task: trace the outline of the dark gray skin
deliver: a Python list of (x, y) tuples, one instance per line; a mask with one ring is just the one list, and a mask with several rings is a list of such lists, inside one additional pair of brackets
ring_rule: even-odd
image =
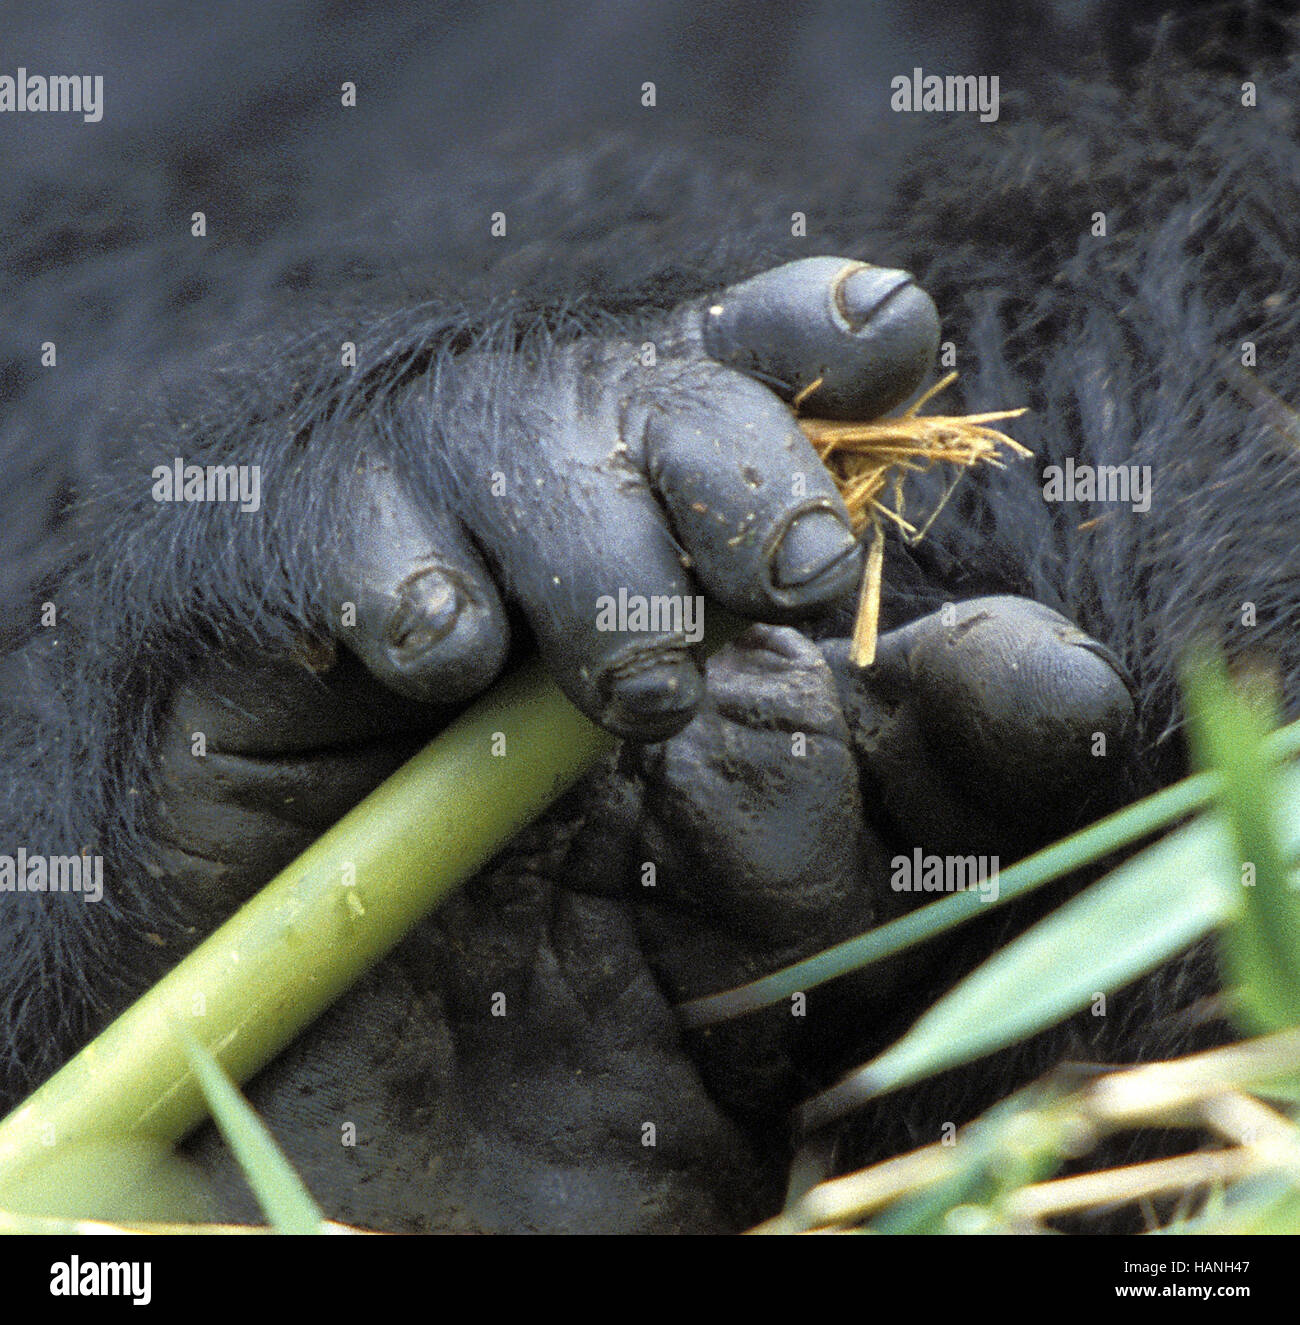
[[(164, 769), (176, 789), (161, 798), (158, 832), (170, 876), (241, 897), (265, 881), (268, 852), (282, 863), (396, 764), (390, 747), (356, 755), (357, 742), (437, 730), (452, 707), (490, 686), (506, 659), (511, 634), (504, 601), (521, 612), (556, 680), (580, 709), (619, 736), (663, 740), (691, 721), (704, 687), (698, 658), (680, 633), (596, 631), (597, 599), (608, 594), (682, 597), (702, 593), (747, 617), (787, 621), (825, 608), (854, 590), (862, 558), (834, 483), (775, 392), (709, 356), (710, 322), (735, 322), (722, 352), (737, 358), (740, 330), (756, 344), (779, 344), (787, 396), (820, 378), (835, 384), (837, 409), (884, 409), (912, 395), (930, 368), (939, 330), (934, 304), (906, 275), (835, 257), (793, 262), (674, 314), (639, 343), (581, 343), (540, 355), (465, 355), (456, 361), (451, 391), (435, 383), (441, 408), (434, 418), (416, 387), (401, 418), (406, 443), (433, 447), (440, 459), (446, 505), (435, 509), (416, 500), (380, 438), (358, 466), (331, 566), (333, 640), (305, 644), (301, 660), (244, 660), (180, 687)], [(314, 775), (310, 758), (284, 763), (284, 752), (329, 750)], [(194, 730), (209, 735), (206, 763), (188, 754)], [(340, 645), (366, 669), (336, 665)], [(659, 345), (653, 366), (644, 363), (643, 343)]]
[[(741, 1228), (773, 1210), (786, 1177), (790, 1111), (863, 1043), (862, 1027), (887, 1017), (909, 968), (898, 965), (811, 995), (805, 1017), (782, 1008), (707, 1032), (683, 1033), (673, 1006), (777, 968), (899, 913), (915, 900), (888, 888), (890, 855), (913, 847), (1017, 856), (1074, 819), (1080, 786), (1105, 775), (1091, 748), (1096, 733), (1121, 750), (1132, 707), (1118, 664), (1056, 613), (1016, 598), (976, 599), (883, 636), (875, 668), (854, 669), (844, 640), (813, 642), (789, 626), (757, 626), (707, 665), (679, 635), (597, 633), (594, 601), (601, 593), (707, 594), (737, 612), (780, 622), (850, 599), (862, 566), (839, 496), (776, 393), (707, 352), (781, 381), (786, 397), (822, 376), (837, 413), (896, 406), (922, 382), (938, 331), (932, 304), (903, 275), (823, 258), (778, 269), (670, 318), (656, 366), (640, 365), (635, 344), (580, 344), (539, 361), (484, 357), (461, 364), (464, 394), (435, 421), (413, 396), (410, 427), (438, 430), (457, 516), (418, 504), (379, 451), (359, 469), (334, 572), (333, 620), (352, 602), (356, 620), (288, 661), (235, 657), (178, 687), (160, 760), (159, 862), (190, 911), (214, 923), (381, 779), (499, 671), (508, 653), (507, 602), (527, 620), (556, 679), (587, 714), (631, 740), (428, 922), (252, 1085), (250, 1095), (331, 1217), (392, 1229), (510, 1231), (697, 1231)], [(219, 1141), (208, 1131), (190, 1144), (232, 1216), (256, 1215)], [(474, 424), (488, 418), (508, 442), (490, 451)], [(194, 730), (208, 734), (207, 758), (189, 755)]]

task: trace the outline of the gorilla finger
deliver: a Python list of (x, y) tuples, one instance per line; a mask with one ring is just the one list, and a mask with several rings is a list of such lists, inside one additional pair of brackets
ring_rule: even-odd
[(474, 513), (474, 531), (506, 578), (511, 596), (521, 604), (547, 667), (570, 699), (592, 719), (618, 735), (647, 741), (665, 739), (689, 723), (703, 692), (703, 679), (690, 649), (703, 635), (703, 607), (659, 507), (644, 482), (611, 482), (608, 475), (575, 465), (572, 477), (549, 498), (549, 486), (531, 492), (523, 485), (524, 504), (483, 502)]
[(954, 612), (933, 614), (886, 636), (880, 662), (885, 668), (903, 663), (909, 672), (927, 745), (982, 800), (1014, 804), (1031, 789), (1069, 799), (1101, 783), (1096, 759), (1125, 751), (1134, 718), (1133, 684), (1122, 664), (1104, 647), (1058, 613), (1034, 601), (1013, 597), (988, 597), (957, 603)]
[(860, 547), (851, 530), (848, 513), (833, 480), (786, 409), (765, 388), (739, 374), (714, 370), (701, 390), (682, 394), (676, 403), (654, 409), (645, 421), (646, 469), (694, 561), (697, 577), (710, 594), (735, 611), (755, 617), (781, 618), (831, 601), (855, 587), (861, 568)]
[(503, 665), (507, 652), (508, 630), (503, 606), (490, 576), (456, 520), (447, 511), (417, 502), (389, 465), (377, 460), (363, 462), (349, 491), (351, 523), (337, 550), (329, 575), (335, 635), (360, 658), (372, 675), (399, 694), (430, 703), (457, 703), (486, 688)]
[(934, 304), (908, 272), (837, 257), (813, 257), (778, 266), (722, 291), (715, 298), (692, 305), (682, 314), (684, 334), (716, 361), (760, 379), (789, 400), (819, 382), (810, 399), (809, 411), (821, 417), (871, 419), (888, 412), (915, 392), (931, 368), (939, 341), (940, 321)]

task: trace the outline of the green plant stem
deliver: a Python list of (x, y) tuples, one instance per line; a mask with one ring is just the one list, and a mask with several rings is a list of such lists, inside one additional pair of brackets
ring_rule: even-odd
[[(177, 1141), (207, 1116), (207, 1109), (177, 1028), (184, 1026), (236, 1082), (246, 1082), (399, 942), (413, 926), (485, 864), (615, 745), (615, 738), (578, 712), (535, 661), (505, 679), (348, 813), (32, 1095), (0, 1122), (0, 1174), (8, 1175), (48, 1156), (49, 1148), (96, 1138), (143, 1135), (168, 1142)], [(741, 632), (748, 623), (710, 604), (702, 648), (710, 654)]]
[(48, 1144), (127, 1134), (176, 1141), (205, 1117), (207, 1108), (174, 1027), (185, 1025), (237, 1082), (250, 1078), (399, 941), (427, 912), (479, 869), (613, 745), (615, 739), (580, 714), (535, 664), (506, 679), (345, 816), (0, 1124), (0, 1171), (42, 1156)]

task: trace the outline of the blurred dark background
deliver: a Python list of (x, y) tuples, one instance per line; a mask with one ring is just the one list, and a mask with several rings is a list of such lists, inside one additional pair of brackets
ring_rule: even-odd
[[(890, 114), (889, 79), (918, 65), (928, 72), (999, 75), (1005, 116), (1065, 73), (1137, 76), (1169, 0), (1009, 0), (967, 3), (752, 0), (708, 4), (589, 0), (588, 4), (375, 4), (322, 0), (194, 5), (178, 0), (115, 4), (12, 0), (5, 6), (5, 72), (103, 75), (103, 120), (89, 125), (76, 115), (0, 114), (0, 224), (4, 313), (0, 336), (0, 641), (24, 606), (23, 586), (56, 563), (60, 549), (45, 535), (99, 464), (100, 434), (87, 424), (119, 393), (131, 395), (198, 339), (254, 333), (269, 305), (345, 283), (353, 263), (439, 275), (439, 214), (519, 201), (520, 171), (562, 191), (566, 156), (612, 134), (636, 134), (651, 172), (658, 147), (713, 142), (723, 164), (729, 151), (797, 172), (800, 163), (843, 159), (845, 171), (877, 172), (882, 183), (934, 117)], [(1280, 6), (1172, 4), (1184, 21), (1173, 38), (1217, 46), (1230, 70), (1240, 50), (1261, 49)], [(207, 213), (210, 238), (200, 246), (189, 238), (190, 213)], [(340, 85), (356, 82), (358, 108), (340, 113)], [(58, 372), (39, 366), (41, 343), (57, 343)], [(641, 106), (641, 85), (656, 84), (656, 109)], [(401, 223), (407, 213), (422, 217), (422, 230)]]

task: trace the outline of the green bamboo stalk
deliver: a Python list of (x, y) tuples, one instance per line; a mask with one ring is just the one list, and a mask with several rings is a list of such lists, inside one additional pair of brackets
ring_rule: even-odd
[(186, 1026), (237, 1082), (249, 1079), (398, 942), (432, 908), (477, 871), (614, 745), (614, 738), (579, 713), (535, 663), (503, 681), (345, 816), (0, 1124), (0, 1172), (12, 1172), (48, 1155), (50, 1146), (126, 1134), (176, 1141), (206, 1117), (206, 1105), (175, 1027)]
[[(276, 876), (232, 917), (0, 1123), (0, 1176), (8, 1177), (47, 1158), (51, 1147), (118, 1136), (143, 1136), (174, 1143), (204, 1120), (208, 1111), (177, 1028), (185, 1028), (237, 1083), (249, 1080), (400, 941), (411, 928), (482, 867), (614, 746), (615, 738), (581, 714), (535, 661), (499, 683)], [(702, 648), (710, 654), (741, 632), (747, 623), (710, 604)]]

